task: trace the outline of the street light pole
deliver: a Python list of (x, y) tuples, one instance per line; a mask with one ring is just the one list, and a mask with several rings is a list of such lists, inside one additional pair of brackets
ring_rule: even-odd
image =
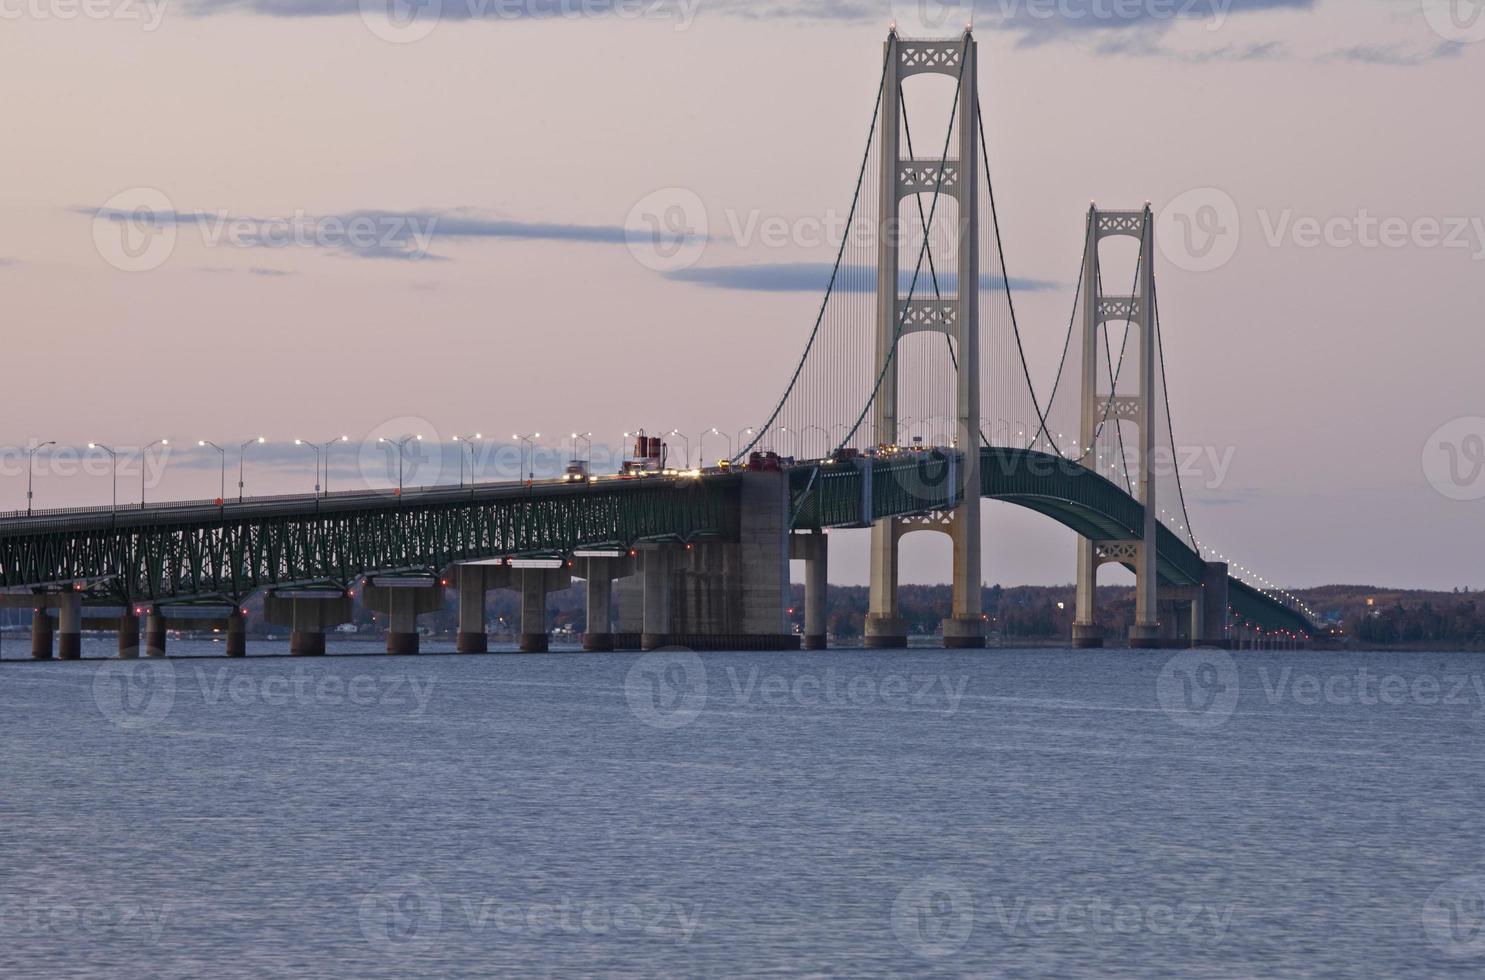
[(87, 448), (102, 450), (109, 454), (111, 459), (112, 489), (112, 510), (116, 512), (117, 508), (117, 455), (115, 450), (105, 445), (89, 442)]
[(743, 437), (745, 434), (750, 436), (754, 434), (754, 429), (749, 427), (738, 431), (735, 445), (739, 454), (744, 450)]
[(315, 452), (316, 462), (315, 481), (314, 492), (317, 497), (320, 493), (321, 489), (320, 480), (320, 471), (321, 451), (319, 445), (312, 443), (306, 443), (302, 440), (296, 438), (293, 443), (297, 446), (305, 446)]
[(523, 457), (522, 461), (524, 469), (526, 447), (530, 446), (530, 468), (527, 472), (527, 482), (534, 482), (534, 457), (535, 439), (540, 437), (540, 432), (534, 432), (528, 435), (522, 435), (514, 432), (512, 437), (520, 441)]
[(198, 440), (198, 446), (203, 447), (210, 447), (217, 451), (220, 456), (221, 470), (220, 493), (219, 500), (225, 501), (225, 450), (213, 442), (208, 440)]
[(682, 440), (685, 447), (686, 454), (682, 470), (689, 469), (690, 465), (690, 450), (688, 437), (678, 429), (672, 429), (669, 435), (678, 437)]
[(148, 451), (156, 445), (168, 446), (169, 439), (160, 439), (152, 442), (142, 448), (141, 453), (141, 510), (145, 509), (145, 499), (147, 468), (147, 457)]
[(32, 514), (33, 486), (34, 464), (33, 466), (34, 455), (42, 448), (55, 444), (55, 440), (51, 440), (41, 443), (28, 451), (28, 478), (27, 501), (27, 512), (28, 516)]
[(471, 485), (475, 482), (475, 452), (473, 442), (482, 438), (481, 433), (477, 433), (468, 438), (457, 435), (454, 436), (455, 441), (464, 444), (459, 449), (460, 461), (460, 486), (464, 486), (464, 450), (468, 449), (470, 460), (469, 472)]
[(592, 432), (582, 433), (573, 432), (571, 436), (573, 440), (573, 460), (577, 461), (581, 458), (578, 457), (577, 448), (579, 441), (585, 442), (587, 449), (587, 461), (591, 466), (592, 452), (592, 446), (591, 442)]
[(421, 434), (405, 436), (399, 440), (388, 440), (379, 436), (378, 442), (390, 442), (396, 445), (398, 453), (398, 496), (402, 494), (404, 483), (404, 450), (407, 443), (414, 440), (421, 441)]
[(243, 502), (244, 480), (244, 460), (246, 448), (255, 443), (259, 444), (263, 444), (266, 440), (261, 436), (256, 439), (243, 442), (240, 446), (239, 451), (239, 479), (238, 483), (239, 493), (239, 503)]
[(323, 456), (324, 476), (324, 494), (328, 497), (329, 489), (329, 450), (331, 446), (338, 442), (348, 442), (348, 435), (342, 435), (342, 436), (328, 441), (322, 444), (324, 452)]

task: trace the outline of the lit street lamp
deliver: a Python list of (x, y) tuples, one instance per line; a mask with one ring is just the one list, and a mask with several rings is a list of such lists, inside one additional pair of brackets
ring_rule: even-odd
[(398, 496), (402, 494), (404, 475), (404, 451), (407, 443), (414, 440), (421, 441), (423, 437), (419, 434), (406, 436), (399, 440), (390, 440), (380, 437), (377, 442), (389, 442), (396, 445), (398, 452)]
[[(535, 439), (540, 437), (540, 432), (534, 432), (528, 435), (513, 433), (512, 438), (518, 440), (521, 446), (522, 456), (522, 470), (527, 472), (527, 481), (534, 481), (534, 459)], [(530, 470), (526, 469), (525, 462), (526, 458), (525, 453), (528, 446), (530, 447)]]
[(219, 452), (221, 475), (219, 501), (225, 501), (225, 450), (213, 442), (208, 440), (198, 440), (198, 447), (209, 447)]
[(148, 451), (156, 445), (168, 446), (170, 440), (166, 439), (160, 439), (152, 442), (143, 447), (141, 451), (141, 510), (145, 509), (145, 499), (148, 453)]
[(690, 465), (690, 446), (688, 437), (678, 429), (672, 429), (669, 435), (679, 437), (682, 441), (685, 447), (685, 458), (681, 469), (689, 469)]
[(473, 442), (482, 438), (481, 433), (476, 433), (471, 437), (465, 437), (457, 435), (453, 437), (456, 442), (464, 444), (459, 448), (460, 464), (460, 486), (464, 486), (464, 450), (468, 449), (470, 461), (469, 470), (471, 484), (475, 482), (475, 452)]
[(112, 474), (112, 508), (115, 512), (117, 508), (117, 455), (115, 450), (105, 445), (90, 442), (87, 447), (91, 450), (101, 450), (109, 454), (112, 462), (111, 470)]
[(34, 468), (33, 464), (34, 456), (41, 448), (55, 444), (54, 440), (41, 443), (28, 451), (28, 470), (27, 511), (28, 517), (32, 512), (33, 488), (33, 474)]
[(240, 446), (239, 451), (239, 479), (238, 483), (239, 493), (239, 503), (243, 502), (244, 478), (243, 464), (246, 448), (255, 443), (259, 444), (263, 444), (266, 440), (261, 436), (256, 439), (243, 442)]

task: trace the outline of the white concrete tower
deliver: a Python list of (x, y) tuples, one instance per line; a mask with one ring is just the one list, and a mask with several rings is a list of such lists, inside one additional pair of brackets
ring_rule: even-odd
[[(1154, 233), (1152, 211), (1147, 204), (1143, 211), (1104, 211), (1089, 207), (1082, 294), (1082, 388), (1079, 448), (1083, 464), (1097, 473), (1100, 461), (1093, 447), (1101, 426), (1133, 423), (1139, 431), (1137, 462), (1143, 525), (1138, 541), (1096, 541), (1080, 538), (1078, 544), (1076, 613), (1072, 642), (1079, 647), (1101, 647), (1104, 634), (1096, 619), (1095, 593), (1098, 567), (1111, 561), (1133, 566), (1136, 573), (1136, 619), (1129, 636), (1131, 646), (1155, 646), (1159, 640), (1156, 561), (1158, 515), (1153, 461), (1157, 434), (1155, 380), (1157, 372), (1154, 295)], [(1107, 321), (1133, 321), (1139, 338), (1138, 395), (1129, 397), (1102, 390), (1098, 339)], [(1104, 296), (1099, 283), (1099, 245), (1106, 237), (1129, 236), (1140, 241), (1139, 272), (1134, 296)]]
[[(954, 470), (957, 488), (953, 510), (928, 520), (879, 519), (872, 527), (870, 602), (865, 629), (867, 647), (905, 647), (906, 633), (898, 603), (898, 557), (900, 536), (913, 530), (939, 530), (953, 538), (953, 598), (951, 616), (942, 622), (946, 647), (983, 647), (979, 435), (980, 401), (978, 300), (978, 149), (977, 46), (970, 32), (951, 40), (905, 40), (892, 32), (886, 40), (880, 146), (881, 187), (876, 327), (876, 373), (883, 378), (874, 404), (874, 424), (878, 442), (895, 443), (898, 423), (896, 345), (903, 336), (922, 331), (944, 332), (954, 343), (958, 367), (956, 381), (956, 445), (961, 457)], [(909, 301), (899, 298), (899, 252), (902, 204), (905, 198), (936, 193), (957, 201), (957, 293), (954, 297), (932, 296), (920, 284)], [(905, 159), (901, 156), (899, 107), (904, 79), (922, 73), (944, 74), (959, 80), (959, 101), (954, 115), (958, 133), (957, 158)], [(913, 203), (910, 218), (917, 221), (918, 209)]]

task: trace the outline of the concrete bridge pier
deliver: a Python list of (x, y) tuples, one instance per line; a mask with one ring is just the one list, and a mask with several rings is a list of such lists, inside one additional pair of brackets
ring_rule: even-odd
[(574, 560), (574, 574), (586, 581), (586, 615), (582, 646), (585, 652), (605, 652), (615, 650), (615, 637), (613, 629), (614, 579), (624, 577), (633, 564), (625, 557), (582, 557)]
[(48, 660), (53, 658), (53, 637), (56, 621), (45, 607), (35, 609), (33, 616), (31, 638), (31, 658), (41, 660)]
[(118, 620), (117, 634), (118, 638), (118, 659), (138, 659), (140, 649), (140, 619), (133, 606), (125, 606)]
[(444, 600), (443, 587), (437, 583), (429, 584), (423, 579), (407, 579), (404, 585), (394, 578), (384, 578), (376, 583), (367, 583), (362, 590), (363, 603), (368, 609), (388, 616), (387, 653), (394, 655), (418, 654), (420, 646), (416, 620), (418, 615), (443, 609)]
[(643, 606), (641, 640), (641, 650), (653, 650), (669, 644), (672, 621), (672, 597), (671, 593), (672, 547), (656, 545), (640, 550), (641, 570), (643, 578)]
[(457, 591), (459, 624), (456, 642), (456, 652), (466, 654), (487, 653), (489, 649), (486, 618), (486, 566), (472, 565), (456, 565), (452, 573)]
[(234, 608), (227, 618), (225, 631), (226, 645), (225, 653), (228, 658), (246, 657), (246, 620), (241, 606)]
[(271, 593), (264, 599), (264, 619), (271, 624), (290, 627), (290, 654), (296, 656), (322, 656), (326, 650), (325, 633), (327, 629), (351, 621), (353, 617), (352, 599), (349, 595), (331, 591), (304, 590), (295, 592)]
[(549, 636), (547, 626), (546, 598), (549, 592), (570, 588), (572, 575), (569, 569), (522, 568), (517, 570), (520, 574), (521, 606), (521, 632), (519, 648), (522, 653), (543, 653), (549, 651)]
[(613, 642), (615, 650), (632, 650), (640, 648), (643, 629), (643, 574), (639, 559), (635, 555), (629, 562), (630, 574), (615, 580), (612, 594), (614, 626)]
[(801, 647), (806, 650), (825, 650), (828, 644), (827, 586), (828, 580), (828, 536), (821, 531), (791, 535), (791, 558), (805, 560), (804, 634)]
[(166, 620), (162, 611), (157, 607), (150, 607), (146, 615), (144, 633), (144, 646), (146, 658), (164, 658), (167, 654), (167, 633)]
[(895, 519), (888, 518), (875, 522), (872, 529), (869, 590), (869, 607), (864, 626), (864, 646), (869, 649), (901, 649), (907, 646), (906, 626), (900, 615), (898, 585), (899, 539)]
[(62, 660), (78, 660), (81, 655), (82, 605), (80, 595), (75, 593), (64, 593), (56, 597), (58, 611), (57, 648), (58, 658)]

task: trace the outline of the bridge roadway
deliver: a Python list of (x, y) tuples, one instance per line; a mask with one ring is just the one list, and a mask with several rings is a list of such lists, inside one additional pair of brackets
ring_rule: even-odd
[[(0, 514), (0, 588), (20, 594), (82, 588), (88, 601), (121, 603), (239, 602), (260, 589), (349, 584), (366, 573), (435, 573), (453, 564), (523, 556), (570, 557), (575, 550), (738, 539), (740, 473), (711, 470), (701, 473), (597, 478), (587, 482), (486, 483), (248, 498), (242, 501), (184, 501), (129, 508), (81, 508)], [(789, 468), (790, 524), (796, 531), (865, 526), (881, 518), (929, 515), (951, 509), (959, 498), (954, 450), (909, 451), (854, 460), (801, 462)], [(1143, 521), (1142, 506), (1120, 486), (1077, 464), (1034, 450), (981, 449), (981, 496), (1031, 508), (1097, 542), (1138, 541)], [(1235, 579), (1229, 579), (1229, 603), (1237, 620), (1270, 631), (1313, 634), (1315, 628), (1302, 613)], [(1182, 588), (1200, 587), (1206, 563), (1192, 548), (1161, 525), (1157, 567), (1162, 584)]]

